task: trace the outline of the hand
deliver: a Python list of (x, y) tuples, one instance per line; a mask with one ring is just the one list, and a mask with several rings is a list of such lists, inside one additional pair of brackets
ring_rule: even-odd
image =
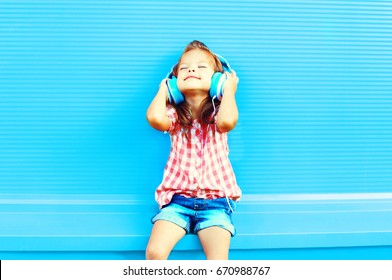
[(167, 89), (167, 83), (166, 85), (168, 78), (164, 78), (160, 83), (159, 88), (160, 90), (162, 87), (166, 87)]
[(168, 96), (169, 92), (168, 91), (167, 82), (168, 78), (165, 78), (160, 82), (159, 89), (158, 93), (164, 94), (166, 96), (166, 100), (168, 100)]
[(232, 72), (227, 72), (223, 73), (225, 74), (227, 78), (224, 85), (223, 92), (224, 94), (230, 92), (231, 92), (234, 94), (236, 93), (237, 87), (239, 80), (235, 71), (233, 69)]

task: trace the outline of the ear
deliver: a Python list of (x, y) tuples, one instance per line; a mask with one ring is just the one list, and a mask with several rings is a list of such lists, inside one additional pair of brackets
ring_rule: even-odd
[[(216, 98), (219, 100), (221, 100), (223, 93), (224, 84), (227, 78), (225, 74), (220, 72), (216, 72), (212, 77), (210, 92), (210, 97), (212, 98)], [(222, 65), (223, 69), (223, 71), (232, 72), (232, 68), (230, 66), (228, 62), (223, 56), (216, 54), (214, 55), (218, 58)]]
[(184, 97), (182, 93), (180, 91), (177, 86), (177, 79), (174, 75), (173, 72), (174, 74), (177, 70), (178, 64), (179, 63), (175, 64), (167, 75), (166, 78), (168, 78), (166, 82), (166, 84), (168, 88), (168, 92), (169, 102), (173, 104), (178, 104), (184, 101)]
[(166, 84), (168, 88), (168, 92), (169, 102), (173, 104), (178, 104), (184, 101), (184, 97), (182, 93), (180, 91), (177, 86), (177, 78), (174, 76), (170, 77), (172, 78), (167, 79)]
[(212, 77), (210, 91), (210, 97), (214, 99), (214, 98), (218, 98), (216, 99), (221, 100), (223, 93), (224, 84), (226, 80), (226, 75), (222, 73), (218, 72), (216, 72)]

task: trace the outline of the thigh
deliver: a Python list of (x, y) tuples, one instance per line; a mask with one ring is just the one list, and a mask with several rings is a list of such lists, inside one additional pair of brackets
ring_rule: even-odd
[(217, 226), (212, 226), (199, 231), (197, 234), (202, 246), (208, 260), (224, 260), (228, 259), (229, 247), (230, 247), (231, 233), (227, 230)]
[(199, 211), (197, 215), (194, 220), (195, 220), (195, 226), (194, 228), (196, 233), (199, 231), (209, 228), (214, 226), (219, 227), (229, 232), (233, 237), (236, 232), (234, 225), (232, 221), (232, 213), (228, 210), (224, 208), (214, 208), (212, 209), (208, 209)]
[(154, 223), (149, 240), (146, 251), (146, 259), (167, 259), (170, 253), (176, 244), (187, 232), (181, 227), (171, 222), (164, 220), (159, 220)]

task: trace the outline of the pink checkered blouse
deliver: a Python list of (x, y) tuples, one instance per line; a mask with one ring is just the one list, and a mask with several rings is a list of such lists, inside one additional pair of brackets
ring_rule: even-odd
[(228, 157), (229, 151), (227, 137), (227, 133), (221, 133), (215, 123), (207, 125), (201, 124), (198, 120), (194, 120), (190, 132), (190, 140), (182, 133), (181, 126), (178, 121), (177, 113), (173, 107), (169, 106), (167, 112), (168, 116), (171, 120), (171, 125), (168, 131), (171, 138), (171, 148), (168, 160), (164, 171), (163, 180), (156, 190), (155, 196), (160, 208), (170, 202), (174, 194), (180, 194), (186, 197), (193, 197), (211, 199), (227, 197), (237, 201), (241, 198), (241, 191), (237, 184), (234, 172)]

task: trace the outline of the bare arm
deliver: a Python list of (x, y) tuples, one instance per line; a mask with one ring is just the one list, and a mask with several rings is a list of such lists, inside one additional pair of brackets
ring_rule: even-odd
[(147, 111), (146, 117), (150, 125), (154, 128), (161, 131), (167, 131), (170, 127), (171, 121), (167, 114), (166, 104), (168, 96), (168, 90), (166, 84), (166, 78), (160, 84), (159, 89), (156, 95), (152, 101)]
[(235, 99), (236, 89), (237, 91), (238, 78), (235, 72), (233, 70), (232, 73), (226, 73), (228, 78), (225, 82), (223, 92), (223, 96), (221, 102), (219, 111), (217, 117), (217, 125), (219, 129), (223, 132), (227, 132), (233, 129), (236, 125), (238, 118), (238, 111), (237, 104)]

